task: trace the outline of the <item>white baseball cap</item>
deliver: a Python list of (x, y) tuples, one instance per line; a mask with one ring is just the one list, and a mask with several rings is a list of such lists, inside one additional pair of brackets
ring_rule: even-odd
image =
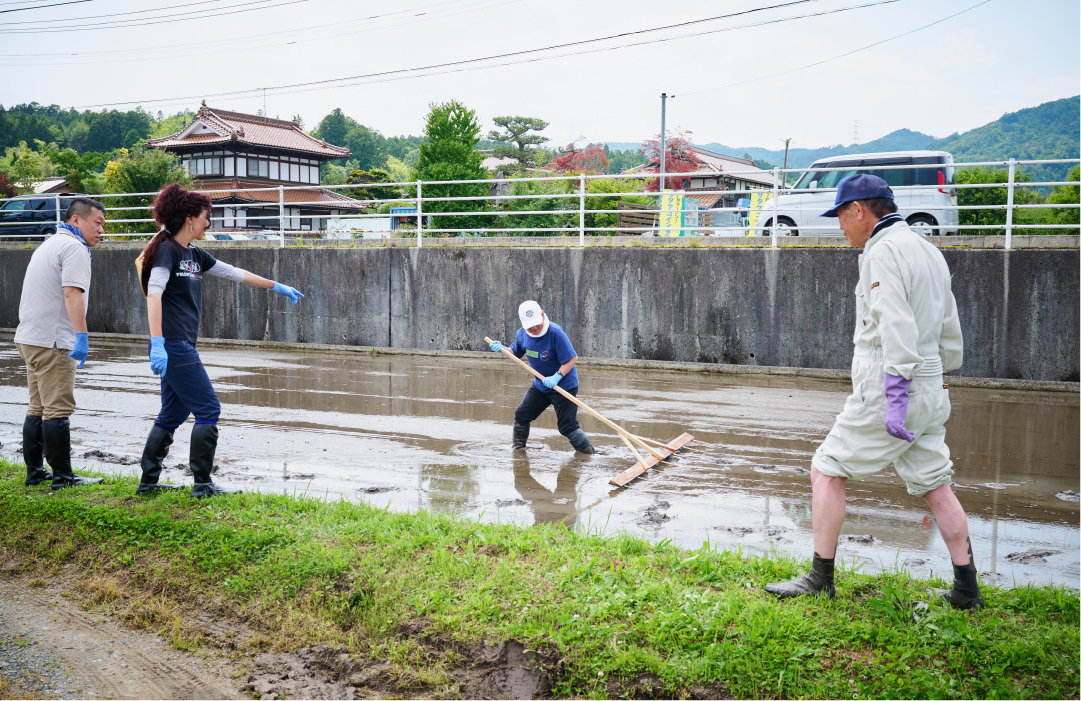
[(528, 329), (543, 323), (542, 310), (539, 304), (533, 300), (528, 300), (521, 304), (518, 311), (521, 322), (524, 329)]

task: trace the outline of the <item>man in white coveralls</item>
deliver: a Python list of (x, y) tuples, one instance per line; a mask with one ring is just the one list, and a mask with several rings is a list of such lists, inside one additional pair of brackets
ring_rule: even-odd
[(972, 555), (966, 514), (950, 486), (953, 469), (944, 429), (951, 407), (943, 372), (962, 366), (962, 338), (949, 270), (939, 249), (914, 232), (897, 212), (892, 191), (882, 178), (860, 173), (840, 182), (834, 207), (822, 215), (837, 218), (850, 246), (865, 249), (859, 257), (859, 278), (856, 289), (856, 323), (852, 369), (853, 389), (833, 427), (813, 457), (811, 473), (814, 556), (810, 573), (788, 582), (766, 584), (766, 591), (779, 597), (818, 595), (834, 596), (834, 561), (838, 539), (845, 515), (845, 483), (848, 478), (863, 479), (892, 464), (912, 495), (923, 497), (933, 513), (953, 562), (954, 586), (940, 594), (953, 606), (964, 610), (983, 607), (977, 572)]

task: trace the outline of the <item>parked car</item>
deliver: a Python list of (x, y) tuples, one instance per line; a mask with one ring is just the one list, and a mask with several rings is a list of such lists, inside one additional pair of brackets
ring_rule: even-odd
[[(815, 161), (801, 176), (791, 192), (779, 194), (776, 205), (777, 235), (842, 235), (836, 219), (820, 216), (834, 205), (837, 185), (845, 178), (858, 173), (873, 174), (883, 178), (893, 189), (898, 211), (913, 228), (925, 235), (957, 234), (958, 219), (953, 162), (952, 154), (940, 151), (906, 151), (835, 156)], [(775, 211), (773, 202), (765, 201), (759, 218), (762, 235), (771, 235)], [(884, 166), (916, 166), (908, 168), (888, 168)]]
[[(58, 197), (43, 195), (25, 195), (12, 198), (0, 203), (0, 238), (8, 238), (17, 237), (22, 240), (39, 239), (55, 233), (57, 221), (61, 221), (70, 200), (80, 195), (66, 194)], [(59, 200), (60, 216), (57, 215), (57, 204)]]

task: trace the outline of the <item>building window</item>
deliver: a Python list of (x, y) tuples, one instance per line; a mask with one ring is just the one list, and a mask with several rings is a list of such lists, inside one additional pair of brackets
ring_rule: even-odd
[(265, 178), (269, 177), (269, 165), (267, 160), (263, 159), (247, 158), (247, 175), (250, 177), (254, 177)]
[(189, 173), (196, 176), (221, 176), (223, 171), (222, 158), (219, 156), (207, 156), (200, 153), (197, 157), (193, 157), (189, 162), (188, 167)]

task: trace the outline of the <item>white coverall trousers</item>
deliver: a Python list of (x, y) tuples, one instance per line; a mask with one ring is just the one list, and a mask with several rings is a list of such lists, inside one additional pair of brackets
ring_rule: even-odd
[(812, 465), (825, 476), (864, 479), (893, 463), (897, 473), (906, 483), (909, 493), (917, 497), (951, 482), (953, 465), (945, 439), (945, 424), (951, 412), (948, 388), (943, 379), (941, 361), (937, 358), (926, 359), (909, 386), (909, 404), (904, 427), (916, 435), (913, 443), (892, 436), (885, 430), (884, 419), (887, 407), (883, 378), (884, 370), (881, 346), (857, 345), (854, 350), (852, 365), (853, 390), (831, 430), (812, 458)]

